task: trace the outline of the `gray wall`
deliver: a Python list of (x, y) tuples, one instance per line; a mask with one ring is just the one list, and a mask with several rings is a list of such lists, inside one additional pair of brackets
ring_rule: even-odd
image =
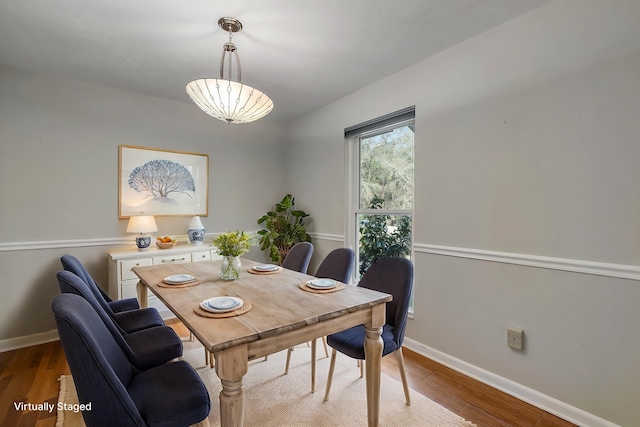
[[(344, 128), (410, 105), (416, 105), (415, 314), (406, 335), (432, 354), (476, 372), (485, 372), (519, 391), (531, 390), (572, 407), (557, 410), (590, 414), (623, 426), (635, 425), (640, 394), (640, 347), (635, 330), (640, 321), (640, 286), (637, 280), (484, 260), (473, 251), (484, 250), (526, 260), (540, 255), (569, 265), (606, 263), (637, 269), (640, 252), (640, 148), (640, 45), (640, 3), (636, 1), (560, 0), (450, 49), (296, 121), (285, 128), (262, 121), (249, 126), (229, 126), (203, 115), (195, 106), (0, 67), (0, 268), (4, 275), (0, 285), (0, 344), (54, 330), (49, 303), (58, 290), (54, 277), (62, 253), (80, 256), (100, 283), (106, 283), (106, 255), (110, 243), (126, 238), (126, 221), (117, 217), (117, 148), (120, 143), (210, 154), (209, 216), (202, 219), (208, 232), (258, 228), (254, 221), (287, 191), (296, 196), (297, 206), (311, 214), (316, 246), (312, 271), (324, 255), (337, 246), (344, 231)], [(504, 346), (507, 325), (525, 329), (525, 352), (515, 352)], [(161, 234), (183, 235), (190, 218), (172, 217), (157, 220)], [(454, 256), (438, 255), (434, 247), (455, 247)]]
[[(361, 90), (290, 124), (289, 188), (296, 195), (313, 194), (303, 207), (313, 214), (316, 233), (344, 234), (344, 128), (414, 104), (416, 109), (415, 294), (415, 319), (411, 320), (406, 335), (429, 353), (468, 371), (482, 374), (514, 390), (553, 405), (556, 413), (566, 412), (604, 426), (606, 420), (624, 426), (637, 425), (637, 403), (640, 398), (640, 342), (634, 338), (640, 321), (640, 282), (633, 280), (565, 271), (570, 268), (543, 268), (479, 259), (478, 250), (531, 263), (541, 256), (551, 263), (600, 266), (601, 262), (637, 272), (640, 256), (640, 47), (639, 2), (557, 1)], [(506, 347), (506, 330), (509, 325), (525, 329), (525, 352), (516, 352)], [(439, 247), (455, 248), (455, 254), (446, 256), (436, 253)]]
[[(0, 282), (0, 341), (41, 333), (55, 329), (50, 307), (51, 298), (58, 293), (55, 272), (60, 269), (59, 256), (70, 252), (87, 264), (99, 283), (106, 285), (108, 243), (133, 238), (126, 234), (127, 220), (118, 220), (118, 144), (124, 144), (209, 154), (209, 215), (201, 219), (208, 233), (239, 229), (258, 230), (257, 219), (285, 194), (284, 162), (281, 155), (284, 140), (282, 128), (265, 121), (246, 126), (228, 125), (205, 115), (196, 106), (86, 84), (82, 82), (34, 74), (0, 66), (0, 231), (0, 270), (3, 276)], [(191, 217), (159, 217), (157, 221), (160, 234), (184, 236)]]

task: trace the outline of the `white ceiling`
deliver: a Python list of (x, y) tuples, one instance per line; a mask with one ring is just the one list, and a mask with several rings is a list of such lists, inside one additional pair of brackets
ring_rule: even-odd
[(265, 120), (288, 121), (336, 100), (376, 81), (549, 2), (549, 0), (217, 0), (0, 0), (0, 64), (30, 71), (67, 77), (105, 86), (187, 103), (191, 103), (184, 86), (197, 77), (218, 77), (222, 46), (229, 36), (216, 25), (219, 17), (232, 16), (243, 22), (244, 30), (234, 35), (242, 65), (242, 80), (268, 94), (274, 100), (274, 110)]

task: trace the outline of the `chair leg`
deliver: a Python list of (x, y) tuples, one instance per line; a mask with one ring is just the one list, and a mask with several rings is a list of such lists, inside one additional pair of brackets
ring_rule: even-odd
[(360, 378), (362, 378), (364, 377), (365, 361), (363, 360), (361, 360), (359, 365), (360, 367)]
[(330, 366), (326, 388), (324, 399), (324, 402), (328, 401), (329, 397), (330, 389), (331, 389), (332, 381), (333, 376), (335, 367), (336, 355), (337, 351), (334, 349), (332, 349), (332, 353), (331, 357)]
[(408, 384), (403, 355), (402, 349), (401, 347), (396, 350), (396, 357), (398, 364), (402, 381), (406, 402), (407, 407), (411, 405)]
[(324, 336), (322, 337), (324, 349), (326, 357), (329, 357), (327, 342), (327, 340), (326, 336)]
[(291, 353), (294, 350), (291, 348), (289, 348), (287, 352), (287, 356), (285, 370), (284, 374), (288, 376), (288, 372), (290, 363)]
[(317, 339), (313, 339), (311, 343), (311, 393), (315, 393), (316, 366), (316, 357)]

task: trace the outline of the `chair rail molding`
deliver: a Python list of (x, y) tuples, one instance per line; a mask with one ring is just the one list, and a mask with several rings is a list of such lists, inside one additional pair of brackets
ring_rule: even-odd
[[(59, 240), (35, 241), (11, 242), (0, 242), (0, 252), (24, 251), (50, 249), (85, 247), (114, 246), (118, 246), (135, 245), (135, 241), (130, 237), (115, 237), (113, 238), (79, 239)], [(205, 233), (205, 240), (215, 238), (219, 233)], [(180, 242), (188, 242), (187, 236), (176, 236), (176, 240)]]
[[(533, 267), (580, 273), (640, 281), (640, 266), (623, 264), (608, 263), (593, 261), (543, 256), (469, 248), (447, 246), (424, 243), (415, 243), (412, 250), (416, 253), (422, 253), (448, 256), (486, 261), (512, 264)], [(344, 242), (344, 235), (315, 232), (309, 232), (313, 239)]]
[(97, 239), (84, 239), (62, 240), (38, 241), (12, 242), (0, 243), (0, 252), (22, 251), (29, 250), (54, 249), (63, 248), (84, 247), (107, 246), (112, 246), (133, 244), (131, 239), (123, 238), (99, 238)]
[(640, 266), (561, 258), (495, 251), (417, 243), (414, 247), (414, 252), (457, 257), (503, 263), (558, 270), (627, 279), (640, 280)]
[(344, 236), (342, 235), (314, 232), (309, 232), (309, 234), (312, 238), (321, 240), (336, 241), (345, 243), (344, 242)]

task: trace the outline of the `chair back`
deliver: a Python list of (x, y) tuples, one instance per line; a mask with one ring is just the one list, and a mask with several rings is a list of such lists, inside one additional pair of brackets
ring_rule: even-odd
[(314, 249), (313, 245), (309, 242), (299, 242), (290, 249), (283, 262), (282, 267), (306, 274)]
[(71, 294), (61, 294), (53, 300), (52, 307), (60, 338), (76, 387), (80, 404), (91, 404), (91, 411), (83, 411), (82, 415), (87, 426), (107, 425), (127, 427), (146, 425), (139, 412), (127, 391), (126, 386), (139, 371), (132, 365), (115, 341), (96, 312), (84, 298)]
[(385, 257), (377, 260), (367, 269), (358, 286), (390, 294), (393, 296), (393, 300), (387, 303), (386, 308), (386, 323), (394, 327), (394, 339), (397, 345), (401, 346), (403, 342), (408, 316), (408, 311), (413, 283), (413, 265), (411, 261), (405, 258), (399, 257)]
[(355, 255), (353, 250), (349, 248), (339, 248), (330, 252), (323, 260), (317, 270), (315, 276), (319, 278), (327, 278), (349, 284), (354, 265)]
[(112, 301), (110, 297), (98, 286), (84, 266), (78, 259), (71, 255), (66, 254), (59, 258), (64, 269), (73, 273), (82, 279), (87, 284), (98, 300), (101, 298), (105, 300), (105, 304)]
[(107, 312), (91, 290), (84, 280), (73, 273), (69, 271), (64, 270), (58, 272), (56, 275), (60, 290), (63, 294), (68, 293), (79, 295), (87, 301), (101, 318), (107, 327), (112, 329), (120, 336), (126, 333), (118, 324), (115, 320), (112, 312)]

